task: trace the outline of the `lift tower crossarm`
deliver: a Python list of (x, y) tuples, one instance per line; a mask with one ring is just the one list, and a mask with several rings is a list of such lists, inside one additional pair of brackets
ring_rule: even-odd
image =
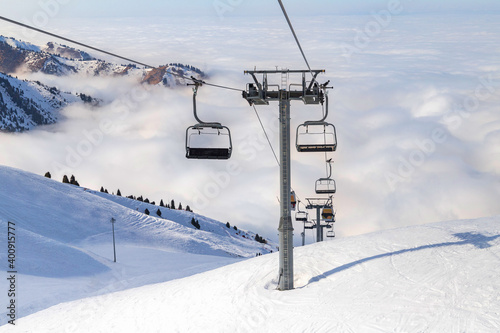
[[(281, 70), (246, 70), (245, 69), (244, 74), (268, 74), (287, 73), (309, 73), (312, 71), (306, 70), (295, 70), (283, 69)], [(325, 70), (321, 69), (322, 70), (312, 70), (316, 77), (319, 73), (325, 73)]]

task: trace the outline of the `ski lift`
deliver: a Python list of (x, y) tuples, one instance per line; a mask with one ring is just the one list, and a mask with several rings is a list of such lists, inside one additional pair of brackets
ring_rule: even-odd
[(335, 126), (325, 121), (328, 115), (328, 95), (324, 94), (326, 100), (325, 115), (320, 121), (306, 121), (305, 123), (298, 126), (296, 132), (296, 149), (300, 152), (332, 152), (337, 150), (337, 140)]
[(196, 107), (196, 98), (198, 87), (201, 86), (201, 81), (195, 81), (195, 86), (193, 89), (193, 110), (195, 119), (198, 121), (198, 124), (188, 127), (186, 131), (186, 157), (189, 159), (214, 159), (223, 160), (231, 158), (232, 148), (232, 142), (229, 128), (216, 122), (211, 122), (209, 123), (201, 121), (198, 117)]
[(328, 177), (324, 178), (320, 178), (316, 181), (315, 186), (315, 192), (318, 194), (332, 194), (336, 193), (336, 185), (335, 181), (331, 178), (332, 171), (332, 167), (331, 165), (332, 161), (330, 158), (327, 162), (329, 165), (329, 173)]
[(262, 88), (260, 84), (249, 83), (247, 86), (246, 91), (243, 92), (243, 96), (250, 104), (251, 106), (252, 104), (259, 105), (268, 105), (269, 103), (266, 99), (266, 94), (264, 90)]
[(295, 219), (296, 221), (300, 221), (307, 222), (308, 218), (308, 213), (303, 211), (297, 211), (295, 215)]
[(322, 92), (320, 91), (320, 87), (318, 83), (314, 80), (310, 83), (308, 87), (306, 89), (306, 87), (305, 77), (303, 80), (303, 102), (306, 104), (319, 104), (322, 99)]
[(329, 207), (324, 207), (321, 215), (325, 221), (333, 221), (333, 216), (334, 218), (333, 211), (333, 210), (331, 206)]
[(332, 227), (332, 229), (327, 231), (326, 236), (326, 237), (330, 238), (334, 238), (335, 236), (335, 231), (333, 229)]
[(292, 191), (291, 194), (291, 209), (294, 210), (295, 210), (295, 208), (297, 203), (296, 196), (294, 191)]
[(309, 215), (307, 212), (300, 210), (300, 199), (298, 202), (297, 213), (295, 213), (295, 221), (307, 222), (307, 219)]
[[(301, 211), (299, 206), (298, 208), (298, 210), (295, 215), (295, 220), (298, 221), (307, 222), (308, 220), (308, 213), (305, 211)], [(300, 202), (299, 200), (299, 205), (300, 207)]]

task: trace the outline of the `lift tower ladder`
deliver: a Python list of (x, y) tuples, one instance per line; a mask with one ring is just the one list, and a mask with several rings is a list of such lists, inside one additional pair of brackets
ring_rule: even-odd
[[(279, 101), (279, 113), (280, 127), (279, 131), (280, 145), (280, 208), (279, 237), (279, 290), (288, 290), (293, 289), (293, 226), (291, 216), (291, 209), (290, 196), (291, 192), (290, 125), (290, 100), (298, 100), (302, 101), (306, 104), (319, 104), (322, 99), (322, 91), (313, 89), (313, 87), (318, 85), (316, 79), (319, 74), (326, 72), (323, 70), (294, 70), (282, 69), (284, 70), (245, 71), (244, 73), (252, 76), (254, 82), (247, 85), (247, 89), (243, 93), (243, 97), (248, 101), (250, 105), (268, 105), (270, 101)], [(302, 78), (301, 84), (293, 85), (288, 86), (288, 78), (290, 74), (300, 74)], [(268, 74), (280, 74), (281, 85), (269, 85), (267, 79)], [(308, 84), (306, 80), (306, 75), (313, 76)], [(262, 82), (258, 80), (256, 75), (262, 75)], [(298, 89), (291, 89), (298, 86)]]

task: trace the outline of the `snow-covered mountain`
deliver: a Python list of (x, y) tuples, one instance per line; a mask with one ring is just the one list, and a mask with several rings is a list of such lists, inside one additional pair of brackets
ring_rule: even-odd
[(37, 81), (21, 80), (8, 75), (20, 72), (39, 73), (54, 76), (66, 76), (71, 75), (77, 78), (83, 76), (121, 76), (125, 75), (137, 78), (137, 82), (155, 85), (174, 86), (186, 83), (186, 80), (179, 76), (203, 78), (205, 74), (200, 70), (192, 66), (180, 64), (170, 64), (151, 69), (146, 69), (132, 64), (122, 65), (108, 62), (94, 58), (86, 52), (67, 46), (51, 42), (42, 47), (8, 37), (0, 36), (0, 130), (11, 132), (19, 132), (31, 129), (35, 126), (55, 123), (59, 116), (58, 109), (77, 101), (91, 103), (95, 105), (98, 101), (89, 96), (75, 92), (71, 93), (60, 92), (65, 88), (57, 87), (49, 87)]
[(145, 68), (131, 64), (117, 64), (95, 58), (83, 51), (68, 46), (50, 42), (43, 46), (38, 46), (27, 42), (19, 41), (13, 38), (0, 36), (0, 72), (10, 74), (20, 70), (31, 72), (40, 72), (45, 74), (61, 76), (65, 75), (78, 74), (97, 76), (122, 75), (130, 75), (136, 77), (142, 82), (171, 86), (188, 83), (187, 81), (174, 75), (178, 74), (188, 77), (204, 78), (205, 74), (199, 69), (192, 66), (178, 63), (165, 65), (154, 68)]
[(64, 92), (54, 87), (49, 87), (38, 81), (21, 80), (8, 75), (0, 73), (0, 130), (10, 132), (18, 132), (31, 129), (38, 125), (52, 124), (56, 122), (59, 115), (58, 110), (67, 105), (78, 101), (96, 103), (97, 101), (88, 96), (81, 94), (73, 94), (68, 92)]
[[(24, 316), (62, 302), (187, 276), (223, 265), (276, 250), (276, 244), (263, 244), (256, 241), (253, 233), (227, 226), (223, 223), (195, 213), (171, 209), (75, 186), (7, 167), (0, 167), (0, 233), (5, 236), (9, 221), (15, 224), (16, 246), (16, 269), (19, 275), (18, 314)], [(116, 254), (117, 262), (113, 263), (112, 232), (111, 218), (115, 219)], [(1, 270), (8, 271), (7, 251), (0, 251)], [(5, 308), (0, 311), (0, 324), (6, 324)], [(193, 218), (199, 222), (200, 230), (190, 223)], [(150, 215), (144, 213), (148, 208)], [(159, 209), (161, 216), (157, 215)]]

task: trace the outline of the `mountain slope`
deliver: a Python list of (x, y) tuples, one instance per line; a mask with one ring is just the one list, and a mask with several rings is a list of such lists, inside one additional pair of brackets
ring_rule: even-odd
[(28, 130), (38, 125), (54, 124), (57, 121), (59, 109), (71, 103), (82, 100), (76, 95), (60, 91), (54, 87), (49, 87), (37, 81), (35, 82), (17, 79), (7, 75), (0, 73), (0, 130), (12, 132)]
[(121, 65), (94, 58), (87, 53), (67, 46), (51, 42), (42, 47), (8, 37), (0, 36), (0, 130), (10, 132), (19, 132), (31, 129), (38, 125), (52, 124), (56, 122), (59, 116), (57, 111), (68, 104), (79, 100), (96, 105), (98, 101), (83, 94), (63, 93), (55, 87), (48, 87), (37, 81), (20, 80), (5, 74), (26, 73), (41, 73), (53, 76), (72, 76), (77, 83), (79, 78), (92, 76), (130, 76), (137, 78), (137, 82), (153, 85), (174, 86), (187, 83), (181, 76), (202, 78), (206, 75), (202, 71), (192, 66), (180, 64), (171, 64), (150, 69), (142, 68), (133, 64)]
[[(148, 332), (253, 332), (257, 331), (270, 332), (498, 332), (500, 328), (500, 278), (500, 216), (473, 220), (454, 221), (385, 231), (297, 248), (295, 252), (295, 289), (287, 292), (276, 291), (278, 254), (267, 255), (186, 278), (62, 304), (20, 320), (16, 327), (25, 332), (99, 332), (143, 331)], [(0, 333), (12, 328), (1, 327)]]
[(172, 76), (172, 73), (183, 75), (187, 77), (195, 76), (202, 79), (206, 75), (200, 70), (192, 66), (177, 63), (157, 67), (159, 68), (147, 69), (131, 64), (121, 65), (94, 58), (86, 52), (67, 46), (51, 42), (48, 43), (44, 46), (38, 46), (27, 42), (19, 41), (11, 37), (0, 36), (0, 72), (11, 74), (21, 69), (30, 72), (40, 72), (46, 74), (60, 76), (75, 74), (80, 74), (94, 76), (125, 75), (130, 75), (138, 77), (142, 82), (146, 82), (153, 85), (159, 84), (169, 86), (174, 86), (177, 84), (184, 84), (187, 82), (182, 78)]
[[(23, 284), (19, 302), (19, 315), (24, 316), (61, 302), (183, 277), (227, 264), (246, 257), (252, 257), (259, 253), (269, 253), (274, 245), (263, 245), (250, 238), (253, 234), (226, 228), (225, 224), (194, 213), (171, 210), (125, 198), (118, 197), (55, 181), (50, 179), (7, 167), (0, 167), (0, 228), (6, 233), (8, 221), (15, 223), (18, 271)], [(116, 220), (114, 225), (116, 241), (117, 263), (113, 263), (112, 228), (110, 221), (112, 217)], [(145, 207), (154, 212), (159, 208), (166, 219), (143, 214)], [(1, 269), (7, 272), (7, 252), (0, 251)], [(189, 223), (192, 217), (199, 221), (202, 230), (197, 229)], [(5, 310), (1, 310), (0, 323), (5, 324)]]

